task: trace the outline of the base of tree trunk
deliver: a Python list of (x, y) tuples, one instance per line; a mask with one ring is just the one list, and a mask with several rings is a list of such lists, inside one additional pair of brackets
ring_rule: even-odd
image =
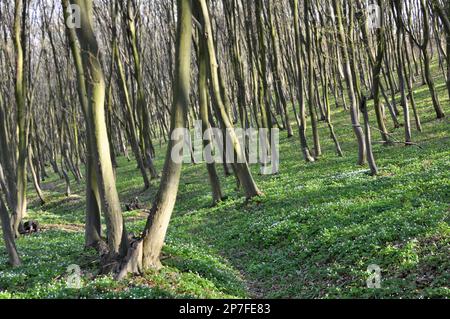
[(127, 256), (118, 264), (114, 272), (114, 276), (116, 280), (121, 280), (125, 278), (129, 274), (141, 274), (143, 270), (142, 259), (143, 261), (143, 239), (138, 239), (130, 242), (130, 246), (128, 250)]
[(128, 274), (141, 275), (146, 269), (160, 270), (163, 266), (160, 261), (159, 257), (154, 260), (147, 260), (144, 264), (144, 256), (143, 252), (144, 238), (140, 238), (136, 239), (130, 240), (130, 246), (128, 250), (127, 256), (120, 261), (116, 263), (111, 271), (113, 273), (116, 280), (123, 280)]

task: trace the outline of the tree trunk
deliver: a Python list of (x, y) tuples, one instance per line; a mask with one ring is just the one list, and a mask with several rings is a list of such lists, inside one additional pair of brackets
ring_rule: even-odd
[[(384, 15), (382, 13), (381, 18), (381, 23), (380, 27), (377, 31), (377, 39), (378, 43), (377, 48), (377, 54), (374, 66), (373, 67), (373, 89), (374, 107), (376, 115), (378, 126), (379, 132), (380, 130), (381, 137), (384, 142), (389, 142), (389, 136), (384, 119), (382, 114), (380, 98), (381, 74), (382, 66), (386, 48), (385, 29)], [(382, 12), (383, 12), (383, 0), (379, 0), (378, 3), (380, 6)]]
[[(210, 129), (209, 116), (208, 100), (207, 91), (207, 53), (205, 45), (203, 41), (199, 41), (199, 53), (198, 57), (199, 69), (199, 77), (198, 81), (199, 91), (199, 95), (200, 113), (202, 124), (202, 130), (203, 144), (204, 148), (208, 147), (211, 142), (211, 135), (209, 138), (205, 138), (205, 135), (208, 129)], [(214, 162), (210, 163), (207, 162), (207, 169), (210, 183), (212, 191), (213, 201), (214, 204), (220, 202), (223, 198), (220, 182), (216, 169)]]
[(312, 45), (313, 46), (310, 27), (310, 21), (309, 16), (310, 4), (309, 0), (304, 0), (304, 18), (306, 37), (305, 41), (306, 45), (307, 58), (308, 64), (308, 75), (307, 73), (308, 79), (307, 87), (308, 97), (308, 105), (312, 131), (313, 135), (314, 149), (314, 156), (316, 160), (322, 154), (317, 124), (317, 118), (316, 114), (314, 110), (314, 92), (313, 88), (314, 70), (314, 64), (312, 55), (313, 51)]
[(176, 129), (182, 129), (186, 127), (187, 115), (189, 104), (190, 82), (191, 58), (192, 18), (191, 0), (177, 0), (178, 18), (174, 88), (173, 93), (173, 102), (171, 114), (171, 138), (168, 146), (164, 168), (159, 189), (144, 231), (143, 244), (143, 252), (142, 265), (143, 269), (152, 268), (160, 269), (161, 265), (159, 258), (168, 226), (176, 200), (181, 172), (182, 163), (175, 162), (172, 158), (172, 151), (175, 145), (184, 144), (184, 136), (174, 136), (172, 135)]
[(303, 83), (303, 69), (301, 53), (301, 39), (299, 23), (299, 13), (298, 15), (299, 7), (298, 0), (292, 0), (292, 8), (294, 19), (295, 42), (296, 52), (296, 57), (298, 73), (298, 88), (297, 88), (299, 104), (299, 114), (297, 114), (299, 124), (299, 132), (300, 140), (302, 151), (304, 158), (307, 162), (315, 162), (314, 158), (311, 154), (310, 150), (307, 143), (306, 134), (306, 128), (305, 107), (303, 91), (304, 90)]
[[(112, 47), (113, 53), (113, 58), (116, 62), (119, 82), (120, 96), (122, 101), (125, 106), (125, 117), (128, 123), (128, 128), (127, 132), (133, 153), (134, 153), (137, 164), (142, 176), (144, 184), (144, 189), (150, 189), (150, 182), (146, 171), (145, 166), (139, 145), (137, 134), (137, 128), (134, 117), (129, 93), (128, 89), (126, 76), (119, 52), (119, 49), (117, 41), (117, 30), (115, 25), (113, 25), (113, 43)], [(115, 1), (113, 5), (112, 12), (113, 20), (115, 20), (117, 9), (117, 1)]]
[(28, 164), (33, 182), (34, 187), (38, 196), (40, 200), (40, 204), (41, 206), (45, 204), (45, 197), (40, 186), (40, 182), (35, 169), (33, 162), (33, 155), (32, 146), (33, 145), (29, 144), (28, 149)]
[(21, 262), (17, 250), (14, 239), (14, 233), (12, 229), (8, 211), (4, 202), (1, 193), (0, 196), (0, 218), (2, 225), (2, 229), (3, 237), (6, 249), (8, 254), (10, 266), (17, 267), (21, 265)]
[(428, 85), (434, 108), (438, 119), (444, 118), (445, 116), (443, 111), (439, 100), (431, 73), (430, 64), (431, 63), (428, 51), (428, 48), (430, 33), (429, 17), (427, 3), (426, 5), (425, 0), (421, 0), (421, 9), (423, 17), (423, 42), (421, 48), (424, 60), (424, 74), (427, 85)]
[(215, 50), (212, 28), (207, 5), (206, 0), (195, 0), (200, 1), (201, 13), (203, 20), (203, 40), (207, 42), (211, 81), (213, 92), (214, 104), (217, 108), (217, 114), (221, 122), (223, 128), (226, 129), (230, 139), (237, 162), (233, 166), (240, 183), (243, 188), (247, 198), (250, 198), (261, 195), (261, 193), (254, 180), (251, 173), (243, 151), (240, 144), (231, 122), (224, 102), (221, 94), (217, 60)]
[[(339, 40), (341, 44), (341, 51), (343, 55), (345, 65), (344, 70), (347, 86), (348, 91), (350, 98), (350, 110), (351, 120), (354, 132), (356, 136), (358, 144), (358, 164), (363, 165), (366, 161), (366, 150), (364, 134), (359, 122), (358, 110), (357, 105), (357, 96), (355, 92), (351, 64), (347, 44), (347, 37), (343, 26), (343, 22), (341, 8), (341, 0), (338, 0), (333, 3), (336, 16), (337, 30)], [(352, 41), (352, 36), (350, 36), (350, 41)]]
[(95, 169), (102, 207), (105, 217), (107, 228), (107, 237), (109, 252), (108, 261), (115, 260), (126, 255), (128, 247), (127, 233), (124, 226), (120, 204), (115, 182), (115, 179), (111, 159), (106, 125), (105, 116), (105, 82), (100, 60), (101, 54), (93, 29), (93, 12), (92, 1), (88, 0), (78, 0), (73, 1), (81, 7), (81, 28), (77, 29), (77, 34), (82, 51), (82, 56), (86, 78), (88, 102), (88, 109), (86, 121), (90, 123), (93, 145), (92, 144), (93, 157), (96, 164)]
[(397, 27), (399, 28), (397, 36), (397, 70), (399, 81), (399, 85), (401, 97), (401, 105), (403, 109), (404, 120), (405, 134), (405, 144), (410, 146), (411, 140), (411, 133), (410, 118), (408, 102), (405, 91), (405, 81), (403, 69), (403, 65), (404, 61), (403, 56), (401, 53), (403, 42), (404, 32), (402, 18), (402, 0), (395, 0), (394, 4), (397, 12)]
[(16, 207), (12, 219), (13, 231), (18, 238), (23, 216), (25, 215), (27, 207), (27, 199), (26, 195), (27, 187), (27, 145), (28, 145), (26, 121), (25, 90), (23, 70), (24, 68), (24, 54), (22, 34), (23, 31), (21, 25), (23, 11), (25, 10), (22, 0), (15, 0), (15, 6), (14, 29), (14, 41), (16, 53), (16, 68), (15, 93), (17, 108), (18, 149), (18, 159), (16, 171)]
[(372, 148), (371, 134), (369, 121), (369, 117), (367, 107), (367, 100), (365, 96), (363, 96), (361, 100), (361, 105), (360, 109), (363, 114), (365, 130), (365, 139), (367, 151), (367, 155), (369, 167), (371, 172), (371, 175), (374, 176), (378, 174), (378, 169), (375, 160)]
[[(100, 208), (101, 206), (100, 195), (97, 183), (97, 176), (93, 154), (92, 128), (90, 122), (86, 120), (86, 147), (87, 151), (86, 158), (86, 208), (85, 245), (88, 247), (95, 247), (101, 240), (101, 231)], [(88, 97), (87, 93), (86, 80), (83, 67), (81, 53), (76, 43), (76, 36), (74, 28), (67, 28), (69, 42), (76, 69), (78, 86), (78, 93), (80, 102), (85, 119), (88, 119)], [(62, 0), (64, 16), (64, 18), (67, 22), (68, 15), (67, 10), (69, 4), (69, 0)]]

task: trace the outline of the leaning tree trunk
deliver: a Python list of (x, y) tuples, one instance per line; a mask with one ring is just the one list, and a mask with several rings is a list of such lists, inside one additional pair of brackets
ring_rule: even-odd
[[(92, 129), (90, 123), (86, 122), (86, 133), (87, 137), (86, 146), (87, 151), (86, 158), (86, 210), (85, 233), (85, 245), (88, 247), (96, 247), (101, 240), (101, 229), (100, 210), (101, 204), (99, 191), (97, 183), (97, 177), (94, 160), (92, 153), (93, 144), (91, 131)], [(86, 87), (86, 80), (83, 69), (81, 52), (76, 42), (76, 34), (74, 29), (67, 28), (69, 42), (76, 69), (78, 86), (78, 94), (84, 117), (87, 118), (88, 110), (88, 101)], [(68, 15), (67, 10), (69, 4), (69, 0), (62, 0), (64, 18), (67, 22)]]
[(440, 119), (445, 117), (443, 110), (440, 103), (439, 99), (431, 73), (430, 63), (431, 63), (428, 51), (428, 47), (430, 34), (430, 29), (428, 9), (427, 5), (424, 0), (421, 0), (421, 8), (423, 19), (423, 42), (421, 48), (424, 60), (424, 73), (426, 82), (429, 88), (430, 93), (437, 118)]
[[(142, 265), (144, 269), (162, 267), (159, 258), (175, 203), (179, 185), (182, 163), (174, 161), (172, 157), (172, 151), (176, 145), (183, 145), (184, 141), (184, 136), (179, 134), (173, 134), (175, 130), (186, 128), (187, 115), (189, 104), (190, 82), (191, 57), (192, 17), (191, 0), (177, 0), (178, 8), (178, 19), (174, 86), (173, 95), (173, 102), (171, 114), (171, 133), (163, 172), (159, 189), (144, 231)], [(182, 148), (179, 154), (182, 155)]]
[(40, 200), (40, 204), (41, 206), (45, 204), (45, 197), (39, 183), (40, 181), (33, 163), (33, 152), (31, 142), (28, 147), (28, 161), (29, 171), (30, 171), (34, 187), (38, 196)]
[(230, 119), (221, 94), (217, 60), (215, 50), (212, 28), (207, 5), (206, 0), (194, 0), (200, 2), (199, 6), (201, 11), (202, 22), (203, 29), (202, 40), (206, 42), (208, 51), (210, 70), (210, 77), (215, 105), (217, 108), (217, 113), (223, 128), (227, 131), (233, 147), (233, 151), (236, 156), (237, 162), (233, 166), (240, 183), (244, 190), (247, 198), (252, 198), (261, 195), (261, 192), (258, 188), (253, 178), (251, 173), (243, 151)]
[[(203, 144), (204, 148), (209, 146), (211, 142), (211, 137), (205, 139), (205, 134), (208, 134), (208, 130), (210, 129), (209, 116), (207, 81), (207, 53), (205, 45), (203, 41), (199, 41), (199, 52), (198, 56), (199, 70), (199, 78), (198, 82), (199, 92), (199, 97), (200, 115), (202, 123), (202, 130)], [(213, 197), (213, 203), (215, 204), (222, 201), (223, 197), (219, 179), (214, 162), (207, 162), (207, 169)]]
[(435, 12), (436, 12), (440, 19), (443, 25), (446, 35), (446, 46), (447, 50), (446, 54), (447, 70), (447, 88), (449, 99), (450, 97), (450, 42), (450, 3), (446, 3), (446, 8), (441, 6), (441, 5), (438, 0), (432, 0), (432, 5)]
[(82, 57), (86, 79), (86, 88), (88, 99), (88, 110), (86, 120), (92, 129), (88, 132), (92, 135), (92, 155), (96, 165), (95, 169), (102, 207), (106, 222), (107, 230), (107, 237), (109, 252), (107, 258), (103, 261), (107, 264), (126, 255), (128, 247), (128, 243), (127, 236), (123, 221), (119, 198), (116, 187), (114, 172), (111, 160), (105, 117), (105, 80), (100, 60), (101, 56), (101, 52), (96, 39), (93, 28), (93, 5), (91, 0), (74, 0), (73, 2), (80, 6), (81, 10), (81, 28), (76, 30), (82, 52)]
[[(363, 165), (366, 161), (366, 150), (364, 133), (360, 125), (357, 106), (357, 95), (360, 92), (355, 92), (355, 89), (352, 71), (349, 53), (347, 43), (347, 36), (345, 32), (343, 24), (342, 11), (341, 7), (342, 3), (340, 0), (336, 0), (334, 3), (334, 9), (336, 16), (337, 32), (339, 40), (341, 44), (341, 50), (345, 65), (344, 70), (347, 87), (351, 102), (350, 105), (350, 111), (352, 126), (358, 142), (358, 164)], [(353, 41), (351, 34), (348, 41)]]

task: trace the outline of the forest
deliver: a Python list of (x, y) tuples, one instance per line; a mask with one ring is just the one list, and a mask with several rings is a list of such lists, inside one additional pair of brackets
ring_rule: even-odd
[(0, 0), (0, 299), (233, 299), (450, 298), (450, 120), (450, 2), (441, 0)]

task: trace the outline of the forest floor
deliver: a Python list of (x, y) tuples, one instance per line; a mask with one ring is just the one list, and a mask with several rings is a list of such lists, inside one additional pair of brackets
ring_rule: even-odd
[[(163, 269), (158, 273), (150, 271), (143, 276), (129, 278), (122, 282), (115, 282), (109, 277), (95, 275), (99, 265), (94, 251), (84, 249), (84, 185), (72, 181), (73, 195), (67, 199), (64, 195), (64, 182), (54, 175), (43, 183), (48, 203), (40, 208), (31, 187), (28, 219), (37, 220), (43, 228), (41, 232), (20, 238), (17, 243), (24, 265), (19, 269), (8, 268), (5, 250), (0, 241), (0, 298), (162, 298), (181, 297), (204, 298), (246, 298), (255, 297), (278, 298), (369, 298), (450, 297), (450, 213), (450, 138), (449, 123), (450, 109), (444, 83), (437, 85), (447, 118), (437, 122), (426, 86), (416, 88), (415, 94), (423, 124), (423, 133), (416, 132), (412, 116), (413, 139), (419, 146), (406, 147), (401, 144), (385, 146), (375, 142), (374, 152), (381, 173), (376, 177), (368, 176), (366, 167), (357, 167), (357, 149), (348, 114), (341, 109), (333, 109), (333, 121), (346, 157), (337, 157), (326, 126), (321, 122), (320, 131), (324, 154), (317, 163), (307, 164), (302, 160), (297, 133), (290, 140), (281, 131), (280, 160), (280, 174), (276, 176), (260, 176), (257, 166), (252, 167), (256, 181), (265, 195), (248, 203), (236, 189), (233, 176), (225, 179), (220, 169), (221, 182), (228, 199), (216, 207), (211, 207), (211, 198), (205, 165), (184, 165), (178, 199), (163, 252)], [(158, 186), (158, 181), (153, 181), (151, 189), (142, 194), (142, 181), (134, 161), (120, 158), (117, 173), (117, 185), (123, 206), (137, 197), (149, 208)], [(138, 234), (144, 227), (146, 216), (144, 211), (124, 212), (127, 229)], [(82, 272), (82, 289), (67, 289), (67, 267), (72, 264), (80, 265)], [(366, 288), (367, 268), (372, 263), (381, 267), (381, 289)], [(157, 148), (158, 158), (157, 165), (161, 170), (165, 151)], [(403, 128), (391, 131), (396, 140), (403, 141)], [(373, 129), (373, 140), (380, 141), (380, 135)]]

